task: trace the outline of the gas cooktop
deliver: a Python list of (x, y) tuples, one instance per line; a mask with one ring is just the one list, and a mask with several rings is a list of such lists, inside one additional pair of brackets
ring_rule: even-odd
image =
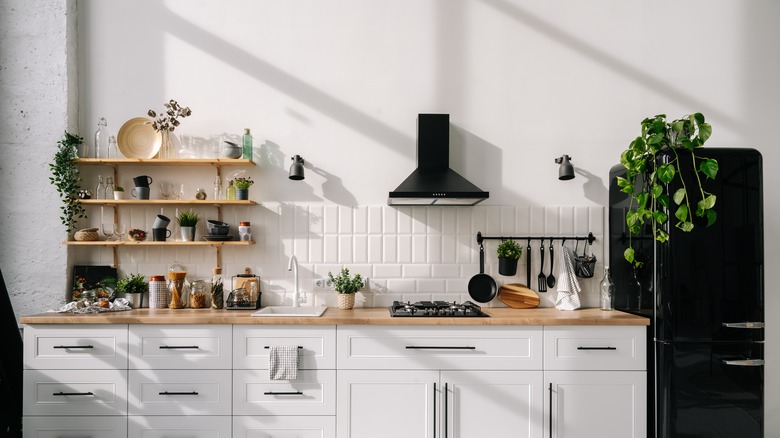
[(391, 317), (489, 317), (479, 306), (470, 301), (466, 301), (462, 303), (441, 301), (420, 301), (415, 303), (394, 301), (389, 309)]

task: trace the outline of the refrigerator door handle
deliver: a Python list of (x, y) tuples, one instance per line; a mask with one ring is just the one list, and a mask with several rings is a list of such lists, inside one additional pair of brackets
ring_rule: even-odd
[(729, 323), (725, 322), (721, 325), (728, 328), (758, 329), (765, 328), (765, 322), (739, 322)]
[(765, 359), (746, 359), (744, 360), (723, 360), (724, 365), (741, 366), (761, 366), (765, 365)]

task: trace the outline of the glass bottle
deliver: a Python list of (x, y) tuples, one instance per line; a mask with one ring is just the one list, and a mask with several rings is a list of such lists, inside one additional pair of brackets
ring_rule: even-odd
[(215, 201), (220, 200), (222, 196), (221, 179), (219, 176), (215, 176), (214, 183), (214, 199)]
[(236, 198), (236, 189), (234, 185), (234, 181), (233, 180), (229, 180), (228, 186), (226, 189), (226, 199), (229, 200), (235, 200)]
[[(642, 306), (642, 287), (641, 283), (638, 278), (638, 271), (635, 266), (632, 270), (632, 277), (629, 281), (629, 309), (641, 310)], [(635, 304), (632, 308), (632, 300)]]
[(100, 117), (98, 121), (98, 129), (95, 133), (95, 158), (108, 158), (109, 139), (110, 135), (107, 129), (107, 123), (105, 117)]
[(114, 184), (113, 177), (109, 176), (106, 179), (106, 185), (104, 194), (103, 198), (106, 199), (112, 199), (114, 198), (114, 194), (113, 194), (115, 189)]
[(244, 133), (242, 139), (242, 158), (244, 159), (253, 160), (253, 143), (251, 134), (249, 128), (245, 128)]
[(117, 145), (116, 138), (114, 135), (110, 135), (109, 138), (109, 142), (107, 156), (106, 158), (110, 159), (114, 159), (117, 158)]
[(605, 270), (604, 278), (602, 280), (600, 284), (600, 306), (601, 310), (613, 310), (614, 285), (611, 279), (610, 274), (609, 266), (605, 266), (604, 270)]
[(212, 271), (213, 274), (211, 286), (211, 309), (220, 309), (224, 308), (224, 291), (222, 281), (222, 269), (218, 267), (214, 267)]
[(104, 182), (102, 175), (98, 175), (98, 181), (95, 192), (95, 199), (106, 199), (105, 196), (105, 186), (103, 180)]

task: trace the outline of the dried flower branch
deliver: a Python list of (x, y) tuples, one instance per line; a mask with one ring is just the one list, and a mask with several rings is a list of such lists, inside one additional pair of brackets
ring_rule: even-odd
[(180, 124), (179, 118), (184, 118), (190, 116), (192, 112), (189, 107), (181, 107), (176, 100), (171, 99), (170, 101), (164, 104), (165, 110), (158, 115), (154, 110), (150, 109), (147, 114), (151, 117), (155, 119), (152, 125), (156, 131), (164, 131), (173, 132)]

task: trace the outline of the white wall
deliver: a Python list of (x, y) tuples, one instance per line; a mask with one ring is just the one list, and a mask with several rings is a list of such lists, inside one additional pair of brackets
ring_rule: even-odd
[[(252, 198), (269, 205), (290, 205), (308, 209), (333, 206), (361, 209), (384, 204), (386, 195), (414, 168), (415, 115), (422, 112), (448, 112), (454, 126), (452, 166), (491, 194), (486, 206), (602, 206), (606, 203), (608, 170), (636, 134), (642, 117), (661, 113), (676, 117), (696, 111), (704, 113), (715, 129), (709, 145), (759, 148), (767, 164), (765, 187), (766, 242), (778, 241), (780, 234), (771, 224), (780, 211), (780, 200), (771, 190), (780, 183), (780, 175), (769, 166), (780, 159), (772, 128), (780, 115), (780, 54), (775, 47), (780, 38), (780, 4), (770, 1), (575, 1), (441, 0), (219, 1), (142, 1), (105, 2), (79, 1), (79, 133), (90, 137), (98, 117), (105, 116), (114, 132), (127, 120), (174, 97), (194, 110), (177, 133), (201, 139), (219, 139), (222, 134), (235, 135), (250, 126), (255, 138), (258, 167), (250, 173), (257, 181)], [(16, 272), (14, 303), (20, 315), (43, 309), (63, 295), (62, 265), (43, 279), (52, 286), (45, 290), (18, 265), (30, 254), (62, 254), (56, 198), (47, 190), (29, 190), (24, 171), (12, 175), (3, 168), (3, 185), (27, 194), (36, 202), (18, 203), (4, 195), (0, 206), (5, 222), (22, 228), (30, 220), (49, 221), (35, 240), (1, 227), (3, 270)], [(780, 353), (780, 329), (774, 322), (780, 313), (780, 301), (772, 289), (780, 280), (780, 248), (770, 244), (766, 250), (767, 318), (767, 435), (780, 433)], [(18, 139), (30, 135), (47, 163), (64, 124), (56, 115), (56, 130), (46, 115), (40, 115), (13, 130), (0, 130), (2, 165), (23, 155), (29, 144)], [(38, 79), (31, 71), (54, 79), (63, 69), (48, 70), (58, 59), (47, 55), (48, 63), (12, 70), (12, 64), (3, 63), (2, 93), (44, 94), (59, 102), (66, 97), (67, 87)], [(575, 180), (558, 182), (553, 157), (570, 154), (579, 172)], [(292, 154), (301, 154), (308, 162), (306, 181), (295, 183), (285, 177)], [(2, 105), (3, 120), (20, 121), (20, 112), (41, 107), (22, 97), (18, 109)], [(29, 23), (47, 20), (17, 3), (7, 15)], [(49, 48), (64, 45), (61, 36), (41, 36)], [(12, 54), (17, 59), (38, 59), (39, 55), (32, 51)], [(9, 56), (4, 35), (2, 56)], [(38, 262), (47, 267), (50, 256)]]

